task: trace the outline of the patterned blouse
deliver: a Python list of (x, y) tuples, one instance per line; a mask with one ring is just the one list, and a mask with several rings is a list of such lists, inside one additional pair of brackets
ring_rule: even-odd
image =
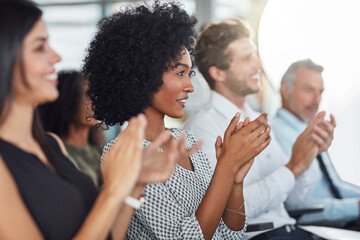
[[(187, 170), (177, 165), (170, 179), (166, 182), (147, 185), (145, 189), (145, 202), (141, 209), (135, 212), (130, 224), (127, 234), (127, 239), (131, 240), (146, 239), (204, 239), (202, 231), (195, 215), (195, 213), (203, 198), (211, 181), (212, 173), (208, 160), (202, 150), (198, 150), (190, 156), (195, 171)], [(244, 228), (240, 231), (234, 231), (228, 228), (222, 219), (221, 219), (212, 239), (242, 239), (246, 228), (246, 221)], [(185, 145), (187, 149), (192, 147), (197, 141), (193, 134), (187, 131)], [(176, 128), (169, 129), (174, 137), (179, 139), (183, 130)], [(104, 153), (115, 143), (116, 139), (107, 144), (104, 149)], [(144, 139), (143, 146), (147, 147), (151, 142)]]

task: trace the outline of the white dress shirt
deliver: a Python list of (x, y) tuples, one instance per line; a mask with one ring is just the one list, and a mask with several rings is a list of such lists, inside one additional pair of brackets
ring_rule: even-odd
[[(321, 171), (317, 160), (315, 159), (312, 164), (314, 168), (319, 176), (319, 179), (311, 196), (304, 204), (296, 204), (287, 201), (286, 204), (287, 208), (292, 210), (311, 207), (320, 204), (324, 206), (324, 210), (321, 212), (302, 215), (298, 220), (301, 224), (317, 224), (341, 227), (347, 222), (358, 219), (359, 217), (359, 207), (358, 200), (360, 197), (360, 187), (349, 183), (342, 180), (337, 173), (330, 159), (328, 152), (322, 152), (321, 156), (327, 171), (334, 185), (338, 190), (343, 199), (336, 199), (330, 189), (330, 185), (328, 181)], [(301, 121), (295, 116), (285, 109), (281, 108), (272, 121), (273, 130), (279, 138), (279, 142), (287, 156), (291, 156), (292, 146), (298, 136), (306, 128), (307, 124)]]
[[(294, 175), (288, 168), (284, 166), (289, 160), (283, 152), (276, 140), (273, 133), (271, 133), (272, 139), (270, 145), (265, 149), (256, 157), (253, 165), (245, 178), (244, 183), (245, 211), (248, 216), (248, 223), (273, 222), (275, 229), (286, 224), (294, 224), (295, 220), (290, 217), (284, 207), (284, 201), (289, 197), (295, 202), (302, 202), (309, 196), (313, 188), (313, 184), (309, 184), (315, 181), (311, 174), (302, 174), (296, 182)], [(215, 143), (216, 139), (219, 135), (223, 138), (224, 133), (228, 125), (237, 112), (240, 112), (242, 122), (248, 116), (252, 121), (261, 114), (252, 110), (250, 106), (246, 104), (241, 110), (226, 98), (212, 90), (210, 101), (198, 112), (185, 123), (184, 128), (189, 130), (194, 133), (197, 138), (204, 140), (203, 149), (207, 155), (213, 170), (217, 162), (215, 150)], [(245, 233), (245, 240), (263, 232), (259, 232)], [(297, 188), (297, 194), (291, 193), (296, 183), (304, 186)]]

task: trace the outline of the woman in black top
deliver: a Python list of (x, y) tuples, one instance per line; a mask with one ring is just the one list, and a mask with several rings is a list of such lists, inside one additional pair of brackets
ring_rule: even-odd
[[(98, 194), (90, 179), (76, 169), (68, 159), (62, 141), (55, 135), (45, 133), (41, 126), (36, 109), (37, 104), (53, 101), (58, 97), (56, 74), (54, 65), (61, 59), (49, 45), (46, 27), (41, 17), (41, 12), (32, 2), (23, 0), (2, 0), (0, 5), (0, 172), (0, 239), (105, 239), (111, 231), (113, 238), (120, 239), (124, 235), (133, 212), (131, 208), (124, 205), (123, 201), (128, 194), (136, 198), (141, 195), (146, 183), (166, 180), (170, 175), (175, 164), (179, 144), (171, 142), (171, 154), (158, 154), (157, 145), (170, 140), (169, 133), (164, 133), (159, 140), (144, 152), (141, 148), (141, 141), (144, 137), (146, 122), (144, 116), (140, 115), (131, 119), (129, 125), (119, 137), (118, 141), (104, 158), (102, 169), (104, 184), (103, 191)], [(152, 163), (155, 159), (160, 166)]]

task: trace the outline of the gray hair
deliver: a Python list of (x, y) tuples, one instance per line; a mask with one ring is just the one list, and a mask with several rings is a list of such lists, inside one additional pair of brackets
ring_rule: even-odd
[(324, 69), (324, 67), (320, 65), (316, 64), (310, 59), (305, 59), (294, 62), (290, 66), (283, 76), (281, 82), (281, 84), (283, 84), (290, 90), (292, 90), (296, 80), (296, 75), (295, 73), (296, 69), (300, 68), (304, 68), (317, 71), (321, 73)]

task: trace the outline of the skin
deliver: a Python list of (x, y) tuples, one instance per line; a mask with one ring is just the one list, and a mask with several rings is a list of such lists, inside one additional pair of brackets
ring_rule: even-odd
[[(85, 92), (87, 87), (85, 85), (81, 91), (81, 100), (78, 107), (77, 115), (74, 116), (74, 121), (69, 124), (69, 134), (62, 139), (65, 142), (74, 146), (81, 147), (85, 147), (88, 143), (89, 136), (91, 128), (95, 127), (99, 123), (93, 118), (87, 116), (91, 116), (91, 100), (85, 96)], [(100, 131), (99, 134), (103, 134)]]
[[(112, 229), (114, 239), (123, 239), (133, 212), (131, 208), (123, 204), (124, 198), (129, 195), (138, 197), (145, 185), (150, 182), (160, 182), (168, 179), (175, 165), (175, 157), (178, 145), (170, 141), (170, 134), (165, 132), (155, 139), (152, 146), (148, 151), (144, 152), (141, 147), (147, 122), (143, 114), (131, 119), (128, 126), (118, 137), (118, 141), (105, 156), (102, 171), (105, 184), (94, 205), (73, 239), (105, 239)], [(50, 163), (32, 134), (32, 126), (34, 109), (37, 104), (55, 100), (58, 96), (56, 81), (48, 81), (46, 76), (54, 72), (56, 63), (60, 61), (60, 58), (49, 45), (45, 23), (40, 18), (23, 40), (23, 57), (26, 86), (21, 78), (18, 61), (15, 63), (13, 80), (14, 90), (14, 96), (10, 103), (10, 109), (6, 116), (1, 115), (2, 122), (0, 126), (0, 138), (11, 143), (24, 151), (35, 155), (56, 175), (55, 169)], [(14, 179), (0, 156), (0, 213), (0, 239), (28, 239), (30, 235), (32, 239), (44, 239), (40, 231), (28, 210), (18, 190)], [(169, 149), (165, 155), (157, 151), (157, 147), (167, 141), (171, 142)], [(65, 156), (67, 156), (66, 150), (60, 138), (52, 134), (59, 144)], [(148, 166), (158, 161), (163, 164), (155, 171)]]
[[(229, 70), (222, 70), (213, 65), (209, 69), (209, 73), (215, 81), (214, 90), (228, 99), (241, 109), (242, 109), (245, 103), (245, 99), (246, 95), (260, 91), (258, 74), (261, 70), (261, 62), (257, 56), (255, 46), (250, 38), (241, 38), (229, 44), (226, 50), (231, 54)], [(320, 113), (313, 119), (313, 124), (309, 124), (307, 129), (297, 140), (294, 145), (292, 155), (289, 162), (286, 166), (293, 173), (295, 178), (298, 178), (309, 166), (316, 155), (325, 150), (332, 144), (334, 128), (336, 126), (334, 118), (330, 121), (323, 120), (325, 113)], [(236, 87), (242, 89), (234, 90)]]
[[(266, 115), (262, 115), (248, 127), (238, 127), (238, 132), (236, 130), (240, 115), (236, 114), (225, 133), (224, 140), (218, 139), (216, 146), (218, 161), (212, 180), (204, 197), (195, 214), (197, 218), (205, 238), (206, 239), (211, 239), (222, 217), (229, 228), (239, 231), (244, 227), (244, 209), (242, 209), (242, 214), (236, 214), (225, 210), (225, 206), (234, 209), (239, 208), (243, 202), (243, 179), (250, 167), (248, 163), (269, 144), (270, 140)], [(152, 105), (144, 111), (149, 123), (146, 129), (145, 134), (146, 138), (151, 141), (165, 128), (164, 121), (164, 115), (181, 118), (184, 114), (184, 104), (179, 100), (187, 98), (189, 93), (193, 92), (193, 87), (189, 76), (191, 75), (191, 62), (188, 50), (184, 49), (180, 54), (182, 54), (179, 63), (172, 63), (174, 67), (163, 73), (163, 84), (158, 92), (154, 94)], [(193, 167), (189, 155), (191, 154), (182, 152), (185, 154), (180, 154), (177, 159), (177, 164), (183, 168), (193, 172)], [(200, 145), (198, 142), (191, 150), (196, 150)], [(182, 136), (180, 142), (184, 143), (184, 136)], [(243, 147), (239, 148), (239, 142), (243, 143)], [(243, 150), (248, 148), (248, 152)], [(163, 148), (167, 148), (166, 144)]]
[(299, 68), (295, 70), (296, 80), (294, 84), (292, 89), (290, 89), (284, 85), (282, 85), (281, 90), (283, 98), (282, 103), (283, 107), (304, 122), (310, 122), (315, 116), (318, 110), (324, 88), (323, 81), (321, 74), (322, 73), (315, 70), (304, 68)]
[(231, 54), (230, 61), (230, 67), (226, 70), (221, 70), (214, 66), (210, 67), (209, 72), (211, 76), (215, 77), (215, 90), (236, 104), (241, 109), (244, 105), (246, 95), (258, 92), (260, 89), (260, 81), (261, 63), (257, 55), (257, 51), (255, 46), (251, 39), (247, 38), (232, 41), (225, 50)]
[[(315, 70), (304, 68), (297, 68), (295, 71), (296, 80), (291, 90), (284, 83), (281, 87), (282, 103), (282, 107), (290, 112), (296, 116), (300, 120), (306, 123), (311, 121), (315, 116), (318, 110), (324, 88), (321, 72)], [(336, 126), (334, 117), (330, 114), (331, 121)], [(359, 210), (359, 216), (360, 214), (360, 199), (358, 200)]]

